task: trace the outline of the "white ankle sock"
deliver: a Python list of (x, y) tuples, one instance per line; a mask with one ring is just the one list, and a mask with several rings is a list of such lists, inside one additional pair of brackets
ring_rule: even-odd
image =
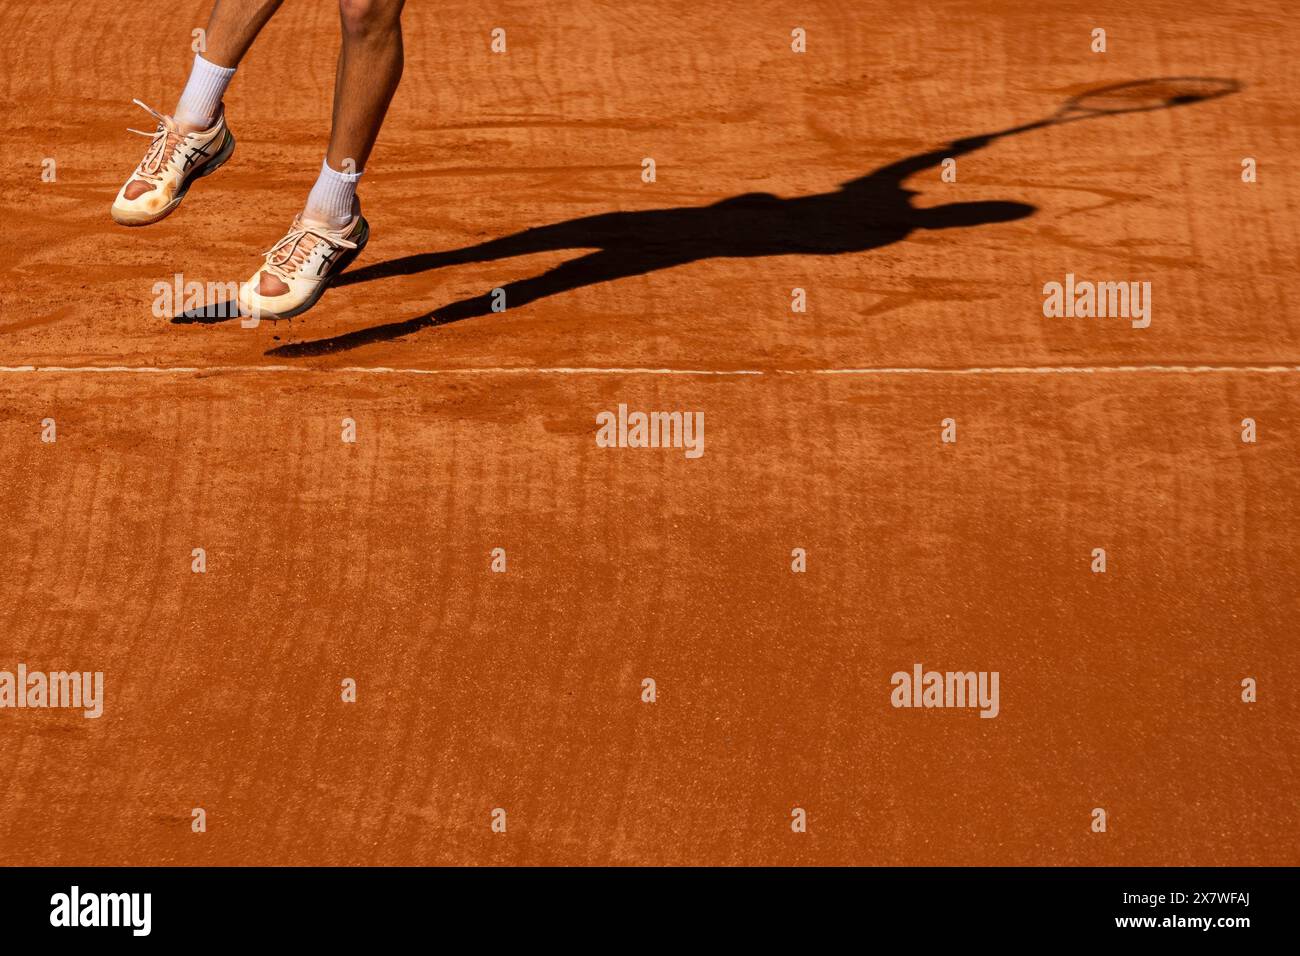
[(226, 89), (236, 72), (235, 68), (224, 68), (208, 62), (200, 55), (196, 54), (190, 76), (175, 112), (175, 118), (178, 123), (208, 129), (215, 119)]
[(326, 160), (322, 165), (320, 174), (308, 197), (305, 212), (307, 218), (326, 223), (335, 228), (341, 228), (351, 222), (353, 215), (353, 205), (357, 184), (364, 172), (348, 173), (338, 172), (331, 168)]

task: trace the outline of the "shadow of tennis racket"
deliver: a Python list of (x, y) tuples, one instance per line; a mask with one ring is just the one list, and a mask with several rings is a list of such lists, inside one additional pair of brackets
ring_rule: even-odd
[(1160, 77), (1114, 84), (1089, 90), (1070, 98), (1051, 117), (984, 135), (988, 140), (1046, 127), (1105, 116), (1159, 110), (1216, 99), (1239, 91), (1241, 87), (1237, 80), (1209, 77)]

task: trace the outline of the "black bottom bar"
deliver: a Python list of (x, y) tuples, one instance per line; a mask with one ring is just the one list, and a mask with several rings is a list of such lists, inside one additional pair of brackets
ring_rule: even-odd
[(1107, 936), (1184, 941), (1199, 938), (1230, 944), (1257, 929), (1281, 930), (1292, 917), (1286, 904), (1297, 876), (1295, 869), (1183, 868), (1115, 869), (462, 869), (0, 868), (0, 919), (5, 939), (75, 937), (83, 944), (104, 940), (220, 943), (262, 939), (297, 943), (394, 940), (413, 934), (470, 932), (455, 948), (478, 942), (602, 941), (619, 946), (640, 942), (664, 946), (689, 941), (780, 943), (848, 938), (871, 939), (880, 931), (916, 933), (918, 944), (953, 938), (973, 943), (1001, 940)]

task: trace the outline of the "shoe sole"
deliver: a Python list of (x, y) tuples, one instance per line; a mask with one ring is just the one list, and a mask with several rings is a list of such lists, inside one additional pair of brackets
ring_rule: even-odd
[(346, 254), (340, 257), (338, 267), (330, 276), (317, 287), (307, 300), (293, 309), (277, 313), (262, 309), (259, 313), (259, 319), (273, 321), (292, 318), (302, 314), (314, 306), (327, 290), (364, 250), (368, 243), (370, 231), (368, 221), (362, 218), (363, 232), (356, 249), (348, 250)]
[(185, 197), (193, 183), (215, 172), (228, 161), (234, 150), (236, 144), (235, 137), (227, 130), (225, 143), (217, 154), (196, 173), (185, 181), (172, 201), (160, 211), (155, 213), (136, 213), (127, 211), (121, 212), (115, 207), (111, 208), (111, 215), (114, 221), (121, 225), (134, 227), (152, 224), (164, 219), (174, 211)]

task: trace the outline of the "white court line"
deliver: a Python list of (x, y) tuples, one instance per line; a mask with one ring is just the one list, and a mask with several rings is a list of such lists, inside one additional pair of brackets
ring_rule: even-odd
[(401, 375), (550, 374), (588, 375), (742, 376), (791, 375), (891, 376), (906, 375), (1072, 375), (1148, 373), (1213, 374), (1239, 373), (1300, 374), (1300, 365), (1168, 365), (1148, 364), (1143, 365), (916, 367), (811, 368), (807, 369), (721, 370), (631, 367), (475, 367), (434, 369), (390, 367), (333, 367), (278, 365), (155, 366), (0, 366), (0, 374), (214, 374), (277, 373)]

